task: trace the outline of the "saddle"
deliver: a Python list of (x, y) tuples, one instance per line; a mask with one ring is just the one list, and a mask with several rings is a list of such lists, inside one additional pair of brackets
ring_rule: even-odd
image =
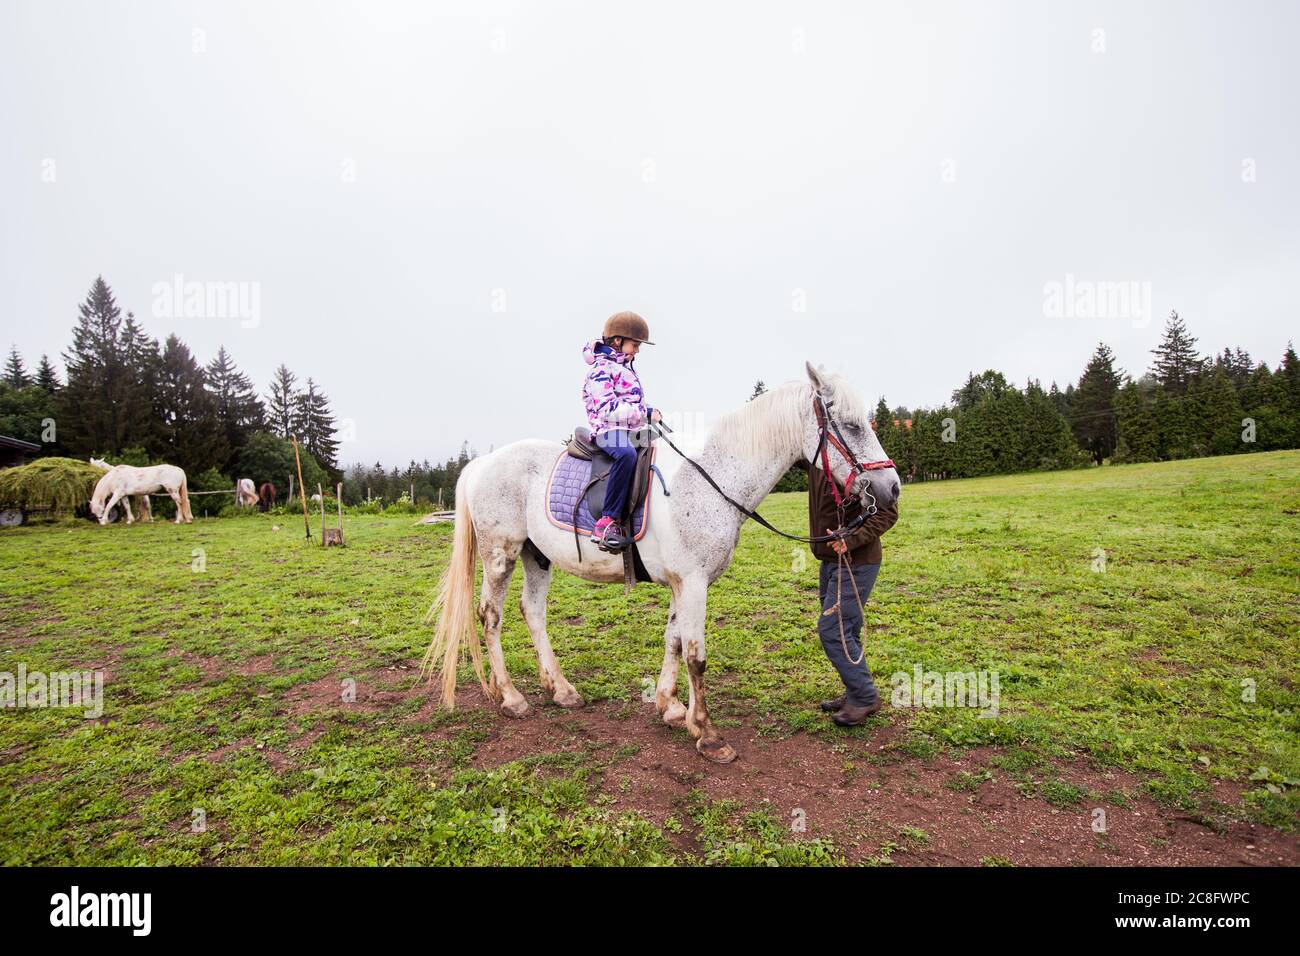
[[(587, 488), (585, 497), (588, 509), (593, 517), (603, 513), (608, 474), (614, 459), (592, 440), (589, 427), (576, 427), (566, 449), (569, 456), (592, 462), (591, 480)], [(629, 443), (637, 448), (636, 467), (625, 505), (619, 516), (620, 529), (625, 528), (633, 512), (648, 490), (653, 459), (653, 444), (654, 436), (650, 429), (644, 428), (629, 432)]]
[[(582, 534), (592, 534), (594, 522), (602, 514), (613, 457), (593, 442), (589, 428), (578, 426), (557, 459), (548, 483), (548, 517), (553, 525), (572, 531), (579, 561), (583, 560)], [(664, 484), (662, 475), (654, 464), (654, 430), (643, 428), (629, 433), (628, 440), (638, 451), (630, 489), (623, 509), (616, 522), (616, 533), (609, 536), (603, 550), (624, 556), (625, 589), (629, 593), (635, 581), (649, 581), (650, 577), (637, 552), (636, 543), (648, 529), (651, 473), (659, 474), (660, 482)]]

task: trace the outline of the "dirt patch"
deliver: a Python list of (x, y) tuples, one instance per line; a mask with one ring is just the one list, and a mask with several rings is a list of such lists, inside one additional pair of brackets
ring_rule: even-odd
[[(747, 810), (763, 807), (795, 828), (800, 839), (830, 838), (855, 863), (874, 861), (918, 865), (978, 865), (988, 860), (1023, 865), (1297, 865), (1300, 861), (1300, 837), (1247, 823), (1233, 822), (1215, 831), (1192, 816), (1135, 794), (1141, 781), (1132, 775), (1093, 768), (1084, 759), (1040, 769), (1025, 781), (991, 763), (1001, 751), (983, 747), (926, 759), (900, 753), (907, 735), (905, 718), (895, 715), (866, 734), (828, 743), (801, 732), (779, 740), (760, 734), (755, 721), (744, 719), (723, 732), (741, 756), (730, 765), (715, 765), (698, 756), (686, 732), (663, 726), (652, 704), (605, 701), (572, 712), (536, 703), (522, 720), (500, 716), (475, 686), (461, 692), (461, 707), (492, 710), (491, 736), (478, 745), (475, 766), (485, 770), (532, 754), (597, 750), (613, 756), (601, 785), (617, 808), (638, 811), (659, 825), (670, 817), (689, 825), (684, 803), (694, 788), (714, 800), (734, 800)], [(1220, 781), (1210, 798), (1230, 806), (1240, 805), (1242, 789)], [(1084, 795), (1077, 802), (1057, 807), (1049, 799), (1074, 787)], [(621, 757), (619, 748), (634, 748), (636, 752)]]
[(285, 693), (286, 712), (298, 717), (345, 711), (373, 713), (384, 712), (409, 702), (417, 702), (419, 709), (411, 719), (427, 719), (437, 706), (436, 693), (422, 682), (413, 668), (402, 666), (359, 673), (354, 676), (336, 675), (293, 687)]
[(196, 654), (172, 647), (165, 652), (166, 656), (179, 659), (184, 663), (197, 667), (200, 671), (203, 683), (208, 684), (218, 683), (226, 678), (229, 672), (229, 662), (219, 658)]
[[(1300, 837), (1243, 822), (1225, 821), (1209, 826), (1210, 814), (1188, 813), (1158, 804), (1141, 793), (1142, 778), (1093, 765), (1084, 757), (1016, 770), (999, 765), (1016, 752), (987, 746), (918, 758), (911, 747), (906, 714), (888, 711), (870, 729), (825, 740), (803, 733), (777, 738), (748, 715), (720, 722), (720, 728), (741, 757), (730, 765), (714, 765), (698, 755), (687, 732), (663, 725), (651, 702), (606, 700), (572, 711), (553, 706), (536, 687), (519, 682), (532, 707), (523, 719), (502, 716), (475, 683), (460, 686), (457, 710), (488, 717), (475, 723), (489, 734), (476, 743), (472, 766), (484, 770), (537, 754), (593, 753), (604, 767), (598, 783), (615, 809), (639, 812), (660, 826), (672, 816), (686, 829), (668, 836), (683, 850), (698, 852), (686, 800), (697, 789), (710, 799), (736, 801), (745, 811), (763, 808), (791, 826), (794, 839), (830, 838), (849, 861), (920, 865), (979, 865), (988, 861), (1025, 865), (1300, 865)], [(324, 732), (332, 713), (400, 713), (402, 721), (429, 721), (438, 711), (438, 697), (410, 666), (398, 665), (345, 676), (335, 675), (291, 688), (283, 697), (284, 711), (311, 729), (290, 743), (286, 754), (264, 751), (273, 764), (286, 766)], [(1245, 787), (1215, 780), (1204, 802), (1238, 808)], [(436, 739), (455, 737), (460, 722), (431, 730)], [(242, 741), (208, 755), (216, 761), (252, 743)]]
[(244, 676), (258, 676), (275, 673), (274, 659), (272, 655), (263, 655), (243, 661), (236, 666), (235, 673)]

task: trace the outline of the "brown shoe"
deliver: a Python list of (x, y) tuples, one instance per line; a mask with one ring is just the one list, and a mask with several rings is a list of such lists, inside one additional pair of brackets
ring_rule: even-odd
[(842, 708), (846, 702), (847, 694), (841, 694), (839, 697), (821, 701), (820, 706), (821, 710), (827, 712), (835, 712)]
[(833, 721), (838, 725), (847, 727), (861, 725), (866, 718), (878, 713), (883, 707), (883, 701), (878, 697), (874, 703), (868, 706), (860, 706), (847, 703), (838, 711), (833, 714)]

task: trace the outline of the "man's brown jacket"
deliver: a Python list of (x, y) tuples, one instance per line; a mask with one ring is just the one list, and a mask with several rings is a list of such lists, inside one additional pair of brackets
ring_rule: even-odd
[[(850, 550), (846, 556), (851, 565), (879, 564), (883, 558), (879, 538), (899, 519), (896, 504), (887, 508), (882, 507), (845, 538)], [(809, 504), (810, 536), (826, 535), (828, 529), (834, 530), (840, 525), (832, 489), (822, 470), (806, 462), (809, 480)], [(829, 543), (815, 543), (810, 545), (813, 555), (822, 561), (836, 561), (837, 557)], [(861, 507), (855, 500), (845, 509), (845, 524), (861, 513)]]

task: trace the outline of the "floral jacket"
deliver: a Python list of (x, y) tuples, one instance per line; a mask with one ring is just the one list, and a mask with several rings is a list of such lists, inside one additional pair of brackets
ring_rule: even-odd
[(584, 402), (593, 438), (614, 429), (635, 429), (649, 422), (652, 408), (644, 403), (642, 389), (637, 374), (629, 363), (632, 357), (617, 351), (596, 339), (586, 344), (582, 355), (589, 368), (584, 384)]

